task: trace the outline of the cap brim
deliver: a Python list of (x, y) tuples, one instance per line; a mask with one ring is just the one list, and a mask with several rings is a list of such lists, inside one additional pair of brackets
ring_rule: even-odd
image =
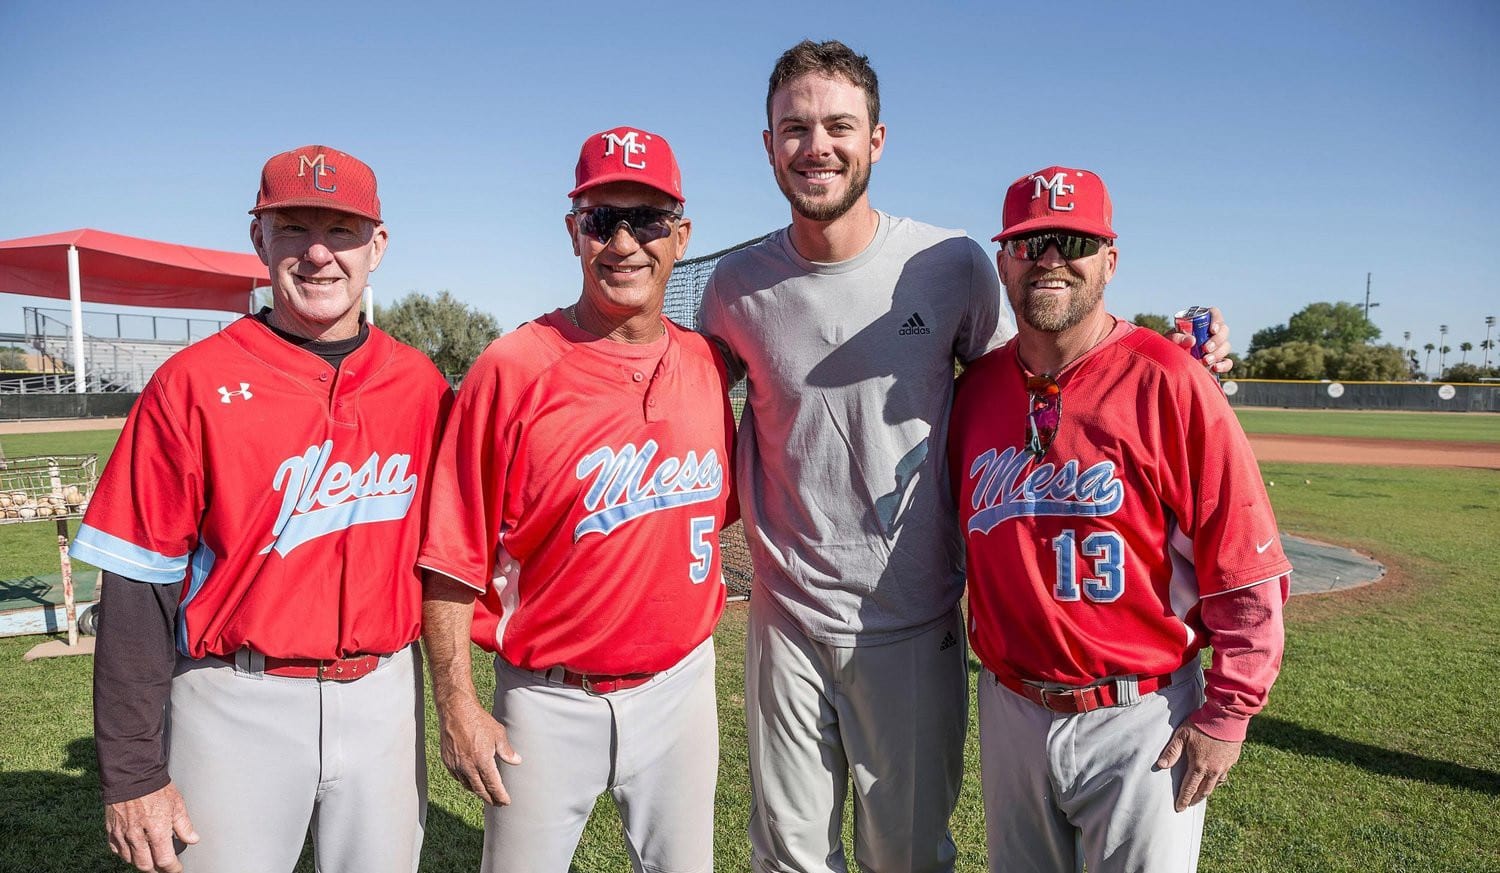
[(566, 195), (570, 198), (575, 198), (584, 192), (598, 186), (614, 182), (633, 182), (651, 188), (665, 194), (680, 203), (685, 204), (685, 198), (677, 192), (671, 190), (664, 186), (637, 173), (622, 173), (607, 174), (594, 178), (575, 188)]
[(356, 215), (378, 223), (383, 223), (383, 219), (379, 216), (368, 212), (347, 207), (330, 201), (324, 198), (307, 197), (309, 198), (294, 198), (267, 204), (260, 204), (248, 211), (250, 215), (257, 215), (262, 212), (279, 209), (296, 208), (316, 208)]
[(1055, 217), (1042, 217), (1028, 220), (1008, 228), (991, 238), (991, 242), (998, 242), (1040, 230), (1069, 230), (1113, 240), (1118, 236), (1110, 227), (1102, 223), (1079, 219), (1072, 221)]

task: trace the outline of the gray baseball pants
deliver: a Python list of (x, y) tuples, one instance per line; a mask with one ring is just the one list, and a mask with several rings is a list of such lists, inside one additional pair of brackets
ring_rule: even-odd
[(854, 809), (854, 862), (861, 871), (953, 871), (957, 852), (947, 825), (958, 800), (967, 714), (967, 652), (962, 616), (958, 609), (914, 637), (878, 645), (839, 647), (809, 639), (768, 597), (752, 597), (747, 643), (746, 699), (752, 795), (750, 836), (757, 873), (844, 871), (849, 869), (841, 836), (843, 809), (852, 780)]
[(1185, 756), (1171, 770), (1155, 770), (1154, 764), (1176, 728), (1203, 703), (1202, 674), (1196, 662), (1179, 669), (1171, 686), (1140, 698), (1137, 704), (1104, 708), (1081, 714), (1054, 713), (998, 684), (990, 670), (982, 671), (978, 693), (982, 778), (990, 868), (997, 873), (1073, 873), (1086, 858), (1089, 873), (1190, 873), (1197, 867), (1205, 805), (1201, 802), (1178, 814), (1173, 805), (1187, 767)]
[(420, 661), (415, 644), (385, 659), (376, 670), (350, 683), (270, 676), (255, 670), (256, 656), (242, 651), (235, 666), (213, 658), (198, 660), (180, 658), (171, 689), (168, 735), (170, 772), (201, 840), (179, 856), (187, 873), (288, 873), (294, 868), (310, 826), (321, 873), (410, 873), (417, 868), (426, 812), (426, 772)]

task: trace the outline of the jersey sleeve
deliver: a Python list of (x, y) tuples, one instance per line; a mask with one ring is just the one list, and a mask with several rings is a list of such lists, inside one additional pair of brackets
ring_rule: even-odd
[(1015, 330), (1005, 307), (997, 270), (980, 245), (965, 237), (964, 242), (969, 252), (971, 269), (966, 306), (955, 341), (954, 354), (962, 363), (967, 364), (1001, 345), (1014, 335)]
[(168, 387), (159, 375), (153, 378), (132, 409), (70, 549), (70, 556), (131, 579), (160, 584), (176, 583), (184, 580), (191, 555), (198, 542), (200, 519), (205, 505), (203, 462), (200, 450), (178, 412), (171, 406)]
[(1245, 434), (1214, 377), (1177, 349), (1173, 351), (1184, 358), (1175, 368), (1174, 391), (1161, 393), (1172, 408), (1160, 410), (1163, 417), (1181, 432), (1172, 436), (1173, 443), (1182, 447), (1177, 463), (1170, 468), (1177, 505), (1172, 507), (1179, 527), (1172, 537), (1185, 556), (1191, 557), (1201, 597), (1271, 580), (1292, 571), (1281, 546), (1275, 517), (1255, 458)]
[(481, 593), (486, 590), (493, 575), (505, 490), (503, 486), (508, 459), (502, 435), (504, 410), (500, 396), (501, 382), (494, 355), (482, 354), (465, 377), (448, 418), (436, 456), (426, 508), (427, 523), (417, 565), (449, 577)]

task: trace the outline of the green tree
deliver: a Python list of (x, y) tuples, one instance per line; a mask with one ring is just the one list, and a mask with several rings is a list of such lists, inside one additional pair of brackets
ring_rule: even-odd
[(1428, 342), (1423, 347), (1426, 353), (1422, 369), (1424, 374), (1425, 375), (1430, 366), (1430, 358), (1432, 353), (1436, 348), (1435, 344)]
[(413, 291), (388, 307), (376, 305), (375, 322), (380, 328), (399, 340), (427, 354), (442, 373), (449, 375), (460, 375), (466, 372), (485, 347), (502, 333), (493, 315), (468, 307), (445, 290), (432, 297)]
[(1442, 377), (1442, 381), (1455, 382), (1477, 382), (1483, 378), (1500, 376), (1500, 368), (1486, 368), (1477, 364), (1460, 363), (1449, 367)]
[(1465, 341), (1461, 343), (1459, 347), (1462, 353), (1461, 364), (1466, 362), (1467, 353), (1473, 349), (1473, 343)]
[(1163, 335), (1175, 332), (1175, 324), (1172, 319), (1167, 316), (1153, 313), (1138, 313), (1129, 320), (1137, 325), (1154, 331)]
[(1410, 372), (1401, 349), (1392, 345), (1356, 345), (1339, 352), (1330, 353), (1327, 363), (1328, 378), (1357, 381), (1397, 381), (1409, 378)]
[(26, 355), (22, 350), (14, 347), (0, 347), (0, 370), (14, 371), (26, 369)]
[(1260, 350), (1253, 355), (1256, 378), (1314, 380), (1323, 378), (1327, 368), (1328, 352), (1320, 345), (1303, 341), (1292, 341), (1273, 347)]
[(1249, 349), (1250, 354), (1295, 341), (1311, 343), (1332, 351), (1340, 351), (1380, 338), (1380, 330), (1367, 319), (1362, 308), (1355, 304), (1343, 302), (1333, 303), (1316, 301), (1291, 316), (1287, 324), (1263, 329), (1252, 336)]
[(1332, 303), (1321, 302), (1311, 304), (1292, 316), (1287, 324), (1291, 339), (1315, 343), (1328, 348), (1344, 349), (1379, 338), (1380, 330), (1367, 320), (1362, 308), (1356, 304), (1344, 302)]
[(1246, 354), (1251, 356), (1262, 350), (1279, 346), (1291, 340), (1292, 338), (1286, 325), (1278, 325), (1273, 327), (1263, 328), (1252, 335)]

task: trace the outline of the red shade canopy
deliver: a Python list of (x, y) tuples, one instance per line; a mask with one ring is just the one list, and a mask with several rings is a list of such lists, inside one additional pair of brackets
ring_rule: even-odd
[(69, 299), (67, 252), (70, 246), (78, 247), (82, 299), (89, 302), (163, 308), (198, 309), (246, 313), (252, 288), (270, 284), (268, 272), (257, 256), (135, 238), (91, 229), (83, 229), (0, 242), (0, 293)]

